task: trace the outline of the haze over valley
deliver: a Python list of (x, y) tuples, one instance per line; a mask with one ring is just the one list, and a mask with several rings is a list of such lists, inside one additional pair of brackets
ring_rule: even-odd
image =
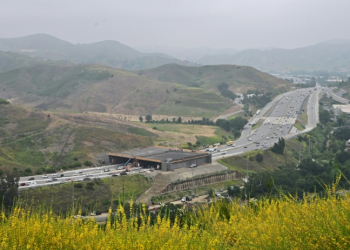
[(346, 0), (332, 2), (324, 0), (294, 1), (267, 0), (261, 1), (242, 0), (144, 1), (66, 1), (5, 1), (1, 6), (0, 28), (0, 249), (223, 249), (316, 249), (347, 249), (349, 244), (350, 134), (350, 37), (348, 31), (350, 2)]

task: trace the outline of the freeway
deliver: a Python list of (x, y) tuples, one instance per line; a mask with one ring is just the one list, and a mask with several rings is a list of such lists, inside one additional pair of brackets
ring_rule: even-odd
[(328, 89), (327, 92), (327, 96), (331, 97), (335, 100), (341, 103), (345, 104), (349, 104), (349, 100), (346, 99), (339, 96), (334, 93), (332, 89)]
[[(254, 116), (243, 129), (240, 138), (236, 140), (234, 146), (230, 146), (224, 145), (216, 149), (216, 151), (212, 152), (212, 158), (215, 160), (224, 157), (240, 154), (257, 149), (266, 149), (272, 147), (277, 140), (281, 137), (288, 139), (298, 135), (309, 131), (315, 127), (318, 121), (318, 99), (322, 89), (316, 85), (316, 90), (312, 88), (301, 89), (285, 93), (278, 96), (261, 110), (260, 114)], [(308, 115), (308, 123), (305, 130), (299, 131), (294, 127), (294, 123), (296, 122), (298, 115), (301, 111), (303, 103), (308, 100), (306, 111)], [(254, 124), (257, 124), (258, 122), (262, 124), (258, 127), (253, 129)]]
[[(98, 178), (106, 178), (121, 175), (119, 174), (125, 170), (123, 169), (118, 169), (119, 165), (109, 165), (107, 166), (82, 169), (70, 171), (62, 171), (59, 173), (40, 175), (21, 177), (19, 183), (23, 183), (26, 185), (18, 188), (23, 189), (41, 186), (56, 185), (74, 181), (76, 182)], [(141, 172), (139, 168), (137, 168), (127, 173), (128, 175), (137, 173)], [(146, 169), (141, 171), (146, 173)]]

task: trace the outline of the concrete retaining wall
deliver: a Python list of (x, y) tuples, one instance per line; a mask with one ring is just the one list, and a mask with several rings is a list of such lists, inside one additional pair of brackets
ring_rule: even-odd
[(236, 171), (231, 171), (224, 173), (216, 174), (208, 176), (200, 177), (189, 180), (186, 180), (178, 182), (171, 183), (165, 187), (161, 190), (161, 193), (166, 193), (179, 191), (207, 185), (214, 183), (216, 183), (243, 178), (242, 174)]

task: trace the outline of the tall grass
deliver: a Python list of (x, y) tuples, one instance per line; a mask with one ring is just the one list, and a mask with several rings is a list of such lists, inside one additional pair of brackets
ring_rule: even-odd
[[(350, 242), (350, 198), (347, 194), (339, 198), (335, 193), (336, 184), (328, 190), (327, 196), (322, 198), (317, 196), (312, 197), (307, 195), (300, 201), (292, 196), (281, 195), (279, 199), (265, 199), (244, 205), (239, 202), (228, 202), (222, 201), (186, 212), (185, 209), (177, 216), (173, 224), (168, 218), (157, 217), (156, 221), (152, 223), (149, 215), (144, 207), (128, 220), (123, 207), (119, 207), (114, 218), (110, 215), (105, 226), (99, 226), (92, 220), (75, 219), (71, 216), (67, 217), (58, 216), (49, 211), (16, 206), (8, 216), (2, 211), (0, 215), (0, 249), (7, 249), (348, 249)], [(130, 212), (134, 211), (131, 204)]]

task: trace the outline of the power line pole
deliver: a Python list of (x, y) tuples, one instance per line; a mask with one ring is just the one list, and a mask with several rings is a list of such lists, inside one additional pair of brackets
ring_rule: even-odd
[(75, 211), (74, 206), (74, 180), (72, 180), (72, 210), (73, 208), (72, 213), (73, 211), (72, 215), (74, 216)]
[(192, 167), (192, 195), (194, 195), (194, 170)]

